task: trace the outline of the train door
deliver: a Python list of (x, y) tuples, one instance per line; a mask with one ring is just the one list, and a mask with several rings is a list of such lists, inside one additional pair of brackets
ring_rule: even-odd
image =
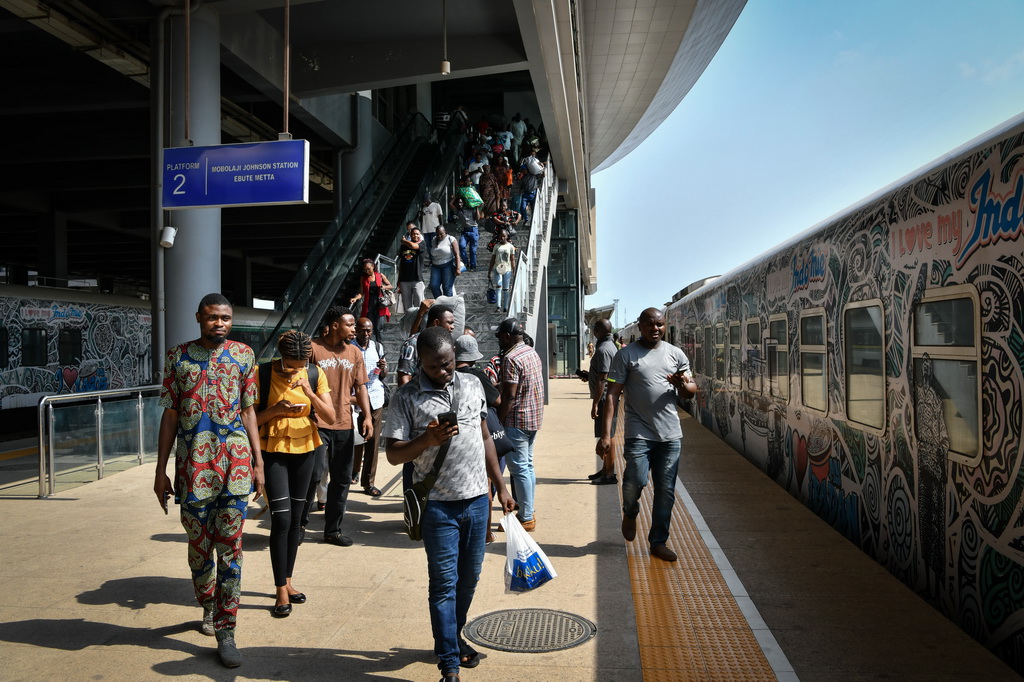
[(768, 382), (770, 395), (787, 403), (789, 399), (789, 360), (788, 319), (785, 313), (769, 317), (769, 334), (765, 341), (765, 355), (767, 363)]

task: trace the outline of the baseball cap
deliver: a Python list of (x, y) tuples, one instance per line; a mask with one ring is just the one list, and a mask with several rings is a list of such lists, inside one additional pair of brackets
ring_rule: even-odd
[(522, 329), (517, 319), (513, 317), (510, 317), (503, 320), (498, 326), (496, 330), (496, 334), (507, 333), (514, 336), (523, 334)]
[(454, 341), (455, 351), (455, 358), (457, 362), (473, 362), (484, 357), (479, 350), (477, 340), (472, 336), (465, 334), (460, 336)]

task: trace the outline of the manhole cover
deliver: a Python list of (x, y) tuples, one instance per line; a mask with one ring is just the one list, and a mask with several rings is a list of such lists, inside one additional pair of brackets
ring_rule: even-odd
[(465, 625), (464, 635), (473, 642), (483, 646), (502, 651), (532, 653), (555, 651), (577, 646), (591, 639), (596, 633), (596, 627), (594, 623), (578, 615), (549, 609), (515, 609), (495, 612), (478, 617)]

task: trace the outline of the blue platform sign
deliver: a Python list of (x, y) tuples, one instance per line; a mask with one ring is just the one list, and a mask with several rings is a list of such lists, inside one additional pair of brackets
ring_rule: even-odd
[(309, 143), (305, 140), (283, 140), (264, 142), (220, 145), (203, 147), (181, 147), (164, 149), (163, 170), (163, 208), (167, 210), (195, 208), (308, 203), (309, 171)]

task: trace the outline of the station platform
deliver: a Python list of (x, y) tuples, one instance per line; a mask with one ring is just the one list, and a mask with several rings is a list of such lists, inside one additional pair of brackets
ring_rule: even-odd
[[(462, 680), (572, 681), (749, 680), (1013, 680), (1021, 678), (695, 422), (684, 416), (685, 437), (670, 547), (680, 555), (671, 565), (647, 555), (648, 489), (634, 542), (623, 541), (618, 486), (592, 486), (585, 477), (597, 468), (587, 386), (575, 378), (551, 381), (551, 396), (535, 452), (538, 524), (534, 537), (553, 562), (559, 577), (527, 594), (504, 593), (505, 544), (501, 532), (488, 548), (470, 619), (506, 609), (548, 609), (578, 615), (597, 626), (594, 636), (576, 647), (539, 653), (510, 652), (476, 646), (483, 656), (478, 668), (462, 670)], [(202, 636), (187, 567), (184, 534), (174, 510), (165, 517), (152, 492), (153, 465), (136, 467), (43, 500), (0, 496), (0, 576), (10, 588), (0, 606), (0, 680), (108, 679), (298, 680), (309, 679), (437, 681), (426, 599), (426, 564), (423, 549), (402, 532), (400, 471), (381, 455), (376, 483), (385, 495), (373, 500), (354, 487), (342, 530), (356, 541), (347, 549), (320, 542), (323, 514), (315, 514), (295, 567), (294, 583), (309, 599), (284, 620), (271, 617), (274, 590), (268, 551), (269, 514), (245, 523), (243, 594), (235, 637), (246, 662), (234, 671), (220, 666), (213, 638)]]

